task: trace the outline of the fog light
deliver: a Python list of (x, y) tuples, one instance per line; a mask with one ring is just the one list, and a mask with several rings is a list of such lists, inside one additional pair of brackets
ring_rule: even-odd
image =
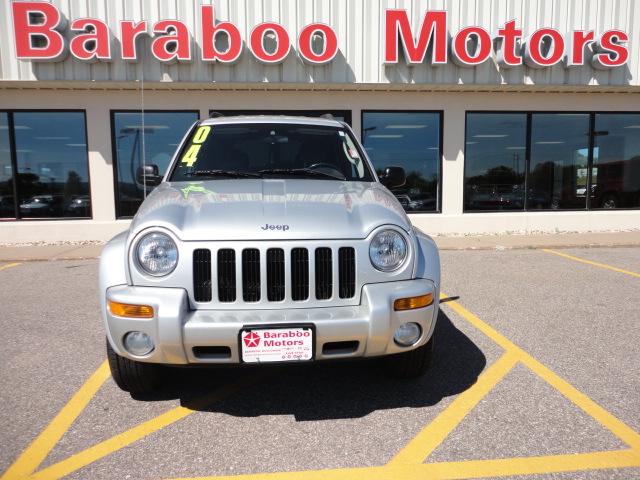
[(394, 340), (398, 345), (403, 346), (409, 346), (415, 344), (421, 336), (421, 328), (419, 324), (411, 322), (400, 325), (397, 329), (394, 335)]
[(431, 305), (433, 302), (433, 293), (423, 295), (414, 297), (411, 297), (398, 299), (394, 301), (394, 310), (398, 311), (416, 309), (425, 307)]
[(115, 302), (108, 300), (108, 307), (110, 312), (114, 315), (123, 317), (138, 318), (153, 318), (154, 314), (154, 310), (153, 307), (145, 305), (134, 305)]
[(152, 352), (154, 348), (154, 344), (150, 336), (143, 332), (133, 331), (126, 334), (124, 338), (124, 345), (126, 350), (133, 355), (138, 356), (143, 356)]

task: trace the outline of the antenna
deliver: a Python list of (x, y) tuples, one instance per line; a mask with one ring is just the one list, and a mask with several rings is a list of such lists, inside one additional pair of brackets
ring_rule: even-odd
[[(146, 150), (145, 139), (146, 135), (145, 120), (145, 114), (144, 91), (144, 57), (140, 63), (141, 81), (141, 135), (142, 157), (142, 168), (144, 173), (146, 170)], [(146, 199), (147, 191), (146, 174), (143, 174), (143, 199)]]

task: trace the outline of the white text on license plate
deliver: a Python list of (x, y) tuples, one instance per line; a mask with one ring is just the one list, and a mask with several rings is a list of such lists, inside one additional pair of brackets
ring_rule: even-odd
[(241, 342), (242, 361), (249, 363), (294, 361), (301, 360), (309, 360), (313, 358), (313, 332), (310, 327), (290, 328), (254, 329), (241, 331)]

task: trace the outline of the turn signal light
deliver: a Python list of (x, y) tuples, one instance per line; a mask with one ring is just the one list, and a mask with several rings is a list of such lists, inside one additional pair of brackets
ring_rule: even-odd
[(119, 303), (108, 300), (108, 307), (110, 311), (113, 315), (122, 317), (139, 318), (153, 318), (154, 314), (154, 310), (153, 307), (145, 305), (136, 305)]
[(398, 311), (416, 309), (425, 307), (431, 305), (433, 302), (433, 293), (423, 295), (414, 297), (411, 297), (398, 299), (394, 301), (394, 310)]

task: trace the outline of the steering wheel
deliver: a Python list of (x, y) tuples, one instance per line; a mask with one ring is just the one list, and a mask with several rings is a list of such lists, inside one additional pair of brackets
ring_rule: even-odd
[(336, 168), (336, 166), (334, 165), (322, 162), (318, 162), (311, 165), (307, 167), (306, 168), (310, 170), (318, 170), (322, 169), (330, 171), (326, 173), (337, 173), (342, 179), (346, 179), (346, 177), (343, 172)]

